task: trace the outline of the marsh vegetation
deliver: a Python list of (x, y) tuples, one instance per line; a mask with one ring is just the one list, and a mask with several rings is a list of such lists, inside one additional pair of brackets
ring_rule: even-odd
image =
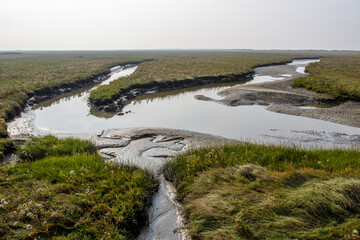
[(322, 59), (320, 62), (311, 64), (307, 69), (310, 74), (306, 77), (295, 80), (293, 85), (299, 87), (304, 87), (310, 90), (321, 93), (328, 93), (341, 100), (351, 99), (354, 100), (360, 100), (360, 55), (341, 55), (339, 56), (334, 56)]
[(353, 236), (353, 231), (360, 229), (360, 181), (359, 177), (360, 165), (360, 153), (356, 150), (304, 150), (293, 148), (247, 144), (242, 144), (193, 150), (176, 157), (174, 161), (167, 164), (165, 168), (165, 174), (167, 178), (175, 183), (179, 195), (179, 199), (183, 205), (190, 233), (193, 239), (357, 239), (359, 235)]
[(134, 167), (120, 165), (113, 163), (107, 163), (97, 154), (94, 146), (89, 142), (72, 139), (60, 140), (50, 136), (39, 139), (35, 138), (26, 144), (25, 148), (20, 150), (24, 162), (0, 166), (0, 239), (133, 239), (147, 220), (147, 210), (151, 202), (151, 196), (157, 187), (157, 183), (151, 175)]

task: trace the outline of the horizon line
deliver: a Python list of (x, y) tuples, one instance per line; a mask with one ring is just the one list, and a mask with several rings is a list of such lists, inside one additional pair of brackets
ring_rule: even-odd
[(328, 52), (335, 51), (339, 52), (343, 51), (348, 52), (359, 52), (360, 50), (360, 49), (315, 49), (311, 48), (307, 49), (264, 49), (242, 48), (158, 48), (150, 49), (144, 48), (146, 49), (10, 49), (4, 50), (6, 49), (0, 49), (1, 54), (2, 53), (11, 52), (44, 51), (54, 51), (52, 52), (61, 51), (74, 51), (72, 52), (81, 51), (136, 51), (324, 51)]

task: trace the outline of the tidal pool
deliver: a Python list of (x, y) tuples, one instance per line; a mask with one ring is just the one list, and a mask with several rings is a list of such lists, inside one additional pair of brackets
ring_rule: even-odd
[[(337, 146), (348, 147), (352, 145), (358, 145), (360, 136), (360, 128), (351, 127), (320, 120), (271, 112), (266, 110), (266, 106), (253, 105), (232, 107), (210, 102), (195, 100), (194, 95), (203, 95), (215, 99), (221, 99), (218, 92), (235, 84), (226, 84), (187, 89), (141, 96), (134, 100), (124, 107), (122, 115), (98, 112), (90, 109), (88, 102), (89, 89), (80, 92), (43, 103), (35, 109), (29, 109), (24, 112), (21, 117), (9, 124), (9, 130), (11, 135), (22, 133), (44, 134), (83, 133), (94, 133), (105, 129), (143, 127), (154, 128), (158, 127), (188, 130), (222, 136), (227, 138), (262, 143), (267, 143), (330, 148)], [(320, 60), (295, 60), (286, 66), (291, 66), (291, 71), (269, 75), (263, 74), (267, 69), (255, 69), (254, 79), (245, 84), (251, 84), (268, 81), (274, 81), (292, 77), (305, 75), (305, 67), (310, 63)], [(112, 71), (110, 78), (104, 81), (105, 84), (119, 77), (129, 75), (135, 71), (136, 67), (123, 69), (119, 68)]]

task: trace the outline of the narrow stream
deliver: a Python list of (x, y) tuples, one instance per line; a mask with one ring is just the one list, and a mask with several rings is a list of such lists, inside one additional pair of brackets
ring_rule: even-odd
[[(9, 124), (10, 135), (15, 135), (20, 133), (47, 134), (77, 133), (81, 134), (98, 132), (104, 129), (143, 127), (158, 127), (188, 130), (216, 135), (232, 139), (243, 140), (261, 143), (269, 143), (295, 145), (306, 147), (318, 147), (331, 148), (335, 146), (349, 147), (352, 138), (359, 138), (360, 129), (320, 120), (271, 112), (266, 110), (266, 106), (254, 105), (233, 107), (197, 100), (193, 96), (202, 95), (215, 99), (221, 99), (217, 92), (230, 87), (235, 84), (223, 84), (154, 94), (141, 96), (129, 103), (123, 110), (124, 115), (110, 114), (91, 110), (87, 103), (90, 89), (43, 103), (35, 109), (28, 109), (20, 118)], [(270, 76), (262, 74), (263, 70), (270, 67), (264, 67), (255, 69), (254, 79), (244, 84), (252, 84), (261, 82), (282, 80), (297, 76), (305, 76), (305, 67), (310, 63), (320, 60), (295, 60), (287, 65), (293, 68), (293, 72), (275, 73)], [(111, 76), (101, 84), (106, 84), (119, 77), (128, 75), (136, 71), (136, 66), (124, 69), (118, 68), (113, 68)]]

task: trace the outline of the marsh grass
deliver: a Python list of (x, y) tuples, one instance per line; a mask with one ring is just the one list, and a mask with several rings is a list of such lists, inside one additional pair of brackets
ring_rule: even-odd
[(96, 148), (92, 143), (88, 141), (79, 140), (71, 138), (59, 139), (53, 136), (49, 135), (44, 137), (38, 138), (35, 137), (26, 142), (24, 147), (18, 151), (19, 155), (23, 160), (32, 161), (50, 156), (60, 156), (77, 154), (86, 153), (96, 153)]
[(5, 120), (0, 118), (0, 138), (4, 138), (8, 137), (7, 126), (6, 122), (4, 121)]
[(165, 167), (165, 174), (168, 179), (174, 182), (179, 194), (179, 199), (183, 204), (191, 236), (195, 239), (357, 239), (352, 236), (352, 231), (360, 228), (360, 152), (353, 150), (304, 150), (292, 148), (246, 144), (198, 149), (177, 156), (173, 162), (169, 162)]
[(13, 152), (17, 149), (17, 145), (12, 139), (8, 138), (0, 138), (0, 161), (1, 161), (5, 158), (6, 154)]
[(304, 87), (310, 90), (321, 93), (328, 93), (339, 99), (347, 99), (360, 100), (360, 55), (354, 56), (333, 56), (329, 58), (324, 58), (319, 62), (310, 64), (306, 70), (311, 74), (305, 77), (295, 80), (293, 85), (299, 87)]
[[(107, 163), (96, 153), (91, 148), (88, 152), (78, 153), (73, 152), (68, 155), (62, 155), (64, 151), (50, 151), (45, 158), (0, 167), (0, 239), (134, 239), (147, 219), (147, 211), (151, 201), (151, 197), (157, 187), (157, 183), (151, 175), (134, 167), (120, 165), (113, 163)], [(59, 140), (54, 146), (65, 145)], [(46, 137), (46, 142), (49, 143), (49, 137)], [(62, 156), (50, 156), (53, 154)]]
[(14, 141), (8, 138), (7, 126), (5, 121), (4, 120), (0, 118), (0, 161), (2, 161), (5, 157), (5, 155), (16, 150), (16, 145)]

